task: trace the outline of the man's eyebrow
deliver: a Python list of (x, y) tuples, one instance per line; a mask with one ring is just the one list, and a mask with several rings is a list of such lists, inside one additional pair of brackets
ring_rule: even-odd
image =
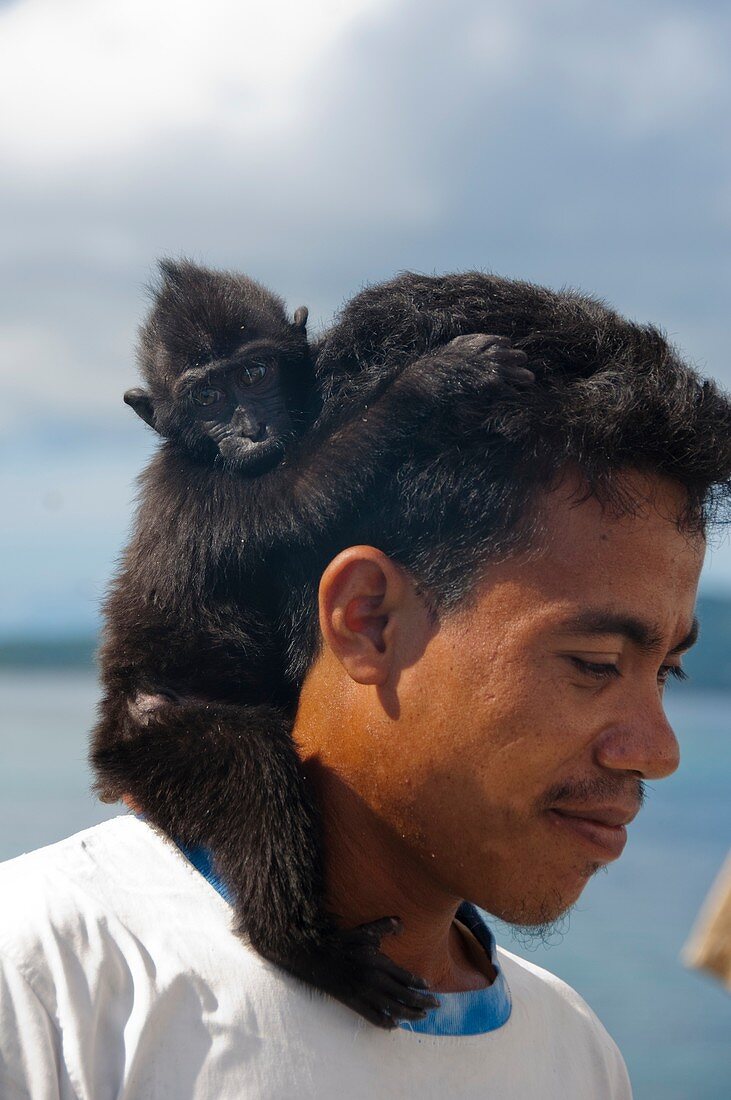
[[(655, 624), (649, 623), (632, 615), (599, 609), (587, 609), (564, 621), (561, 625), (562, 633), (594, 634), (598, 635), (613, 634), (624, 636), (634, 643), (639, 649), (647, 653), (657, 653), (662, 649), (663, 637), (662, 632)], [(669, 651), (669, 655), (677, 655), (689, 649), (697, 640), (699, 633), (699, 618), (694, 617), (690, 629), (684, 638)]]
[(669, 653), (673, 655), (679, 654), (691, 648), (696, 642), (699, 635), (699, 621), (697, 617), (694, 617), (690, 628), (687, 634)]

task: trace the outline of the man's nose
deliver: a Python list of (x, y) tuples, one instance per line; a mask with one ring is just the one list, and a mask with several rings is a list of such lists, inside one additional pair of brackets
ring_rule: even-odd
[(631, 771), (646, 779), (661, 779), (673, 774), (679, 766), (680, 752), (677, 738), (665, 714), (659, 694), (653, 699), (634, 700), (624, 717), (605, 730), (599, 738), (596, 747), (597, 762), (603, 767), (614, 770)]

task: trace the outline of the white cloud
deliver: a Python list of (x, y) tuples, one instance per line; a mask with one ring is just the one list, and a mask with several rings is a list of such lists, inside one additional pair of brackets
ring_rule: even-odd
[(554, 0), (549, 4), (532, 0), (497, 0), (476, 10), (464, 39), (467, 63), (482, 62), (487, 77), (498, 77), (518, 95), (533, 95), (537, 86), (542, 89), (542, 103), (590, 125), (608, 127), (631, 138), (674, 129), (703, 120), (703, 112), (727, 99), (731, 83), (728, 66), (728, 21), (723, 15), (711, 14), (697, 6), (623, 0), (604, 7), (589, 6), (582, 0)]
[[(624, 288), (638, 270), (648, 289), (637, 303), (673, 326), (662, 297), (672, 239), (665, 230), (698, 215), (699, 204), (663, 208), (665, 185), (649, 210), (640, 136), (671, 126), (675, 142), (705, 140), (695, 115), (722, 103), (719, 43), (725, 23), (715, 12), (623, 0), (607, 9), (591, 9), (579, 1), (455, 0), (453, 4), (375, 0), (252, 3), (149, 0), (23, 0), (0, 11), (0, 99), (14, 108), (0, 114), (2, 236), (0, 350), (6, 373), (3, 426), (52, 415), (119, 418), (118, 393), (133, 380), (134, 327), (144, 308), (142, 287), (157, 254), (185, 252), (214, 263), (241, 266), (292, 298), (326, 314), (362, 280), (398, 268), (495, 264), (505, 255), (511, 271), (556, 282), (580, 279), (600, 291), (611, 263)], [(696, 297), (704, 280), (713, 288), (713, 258), (702, 254), (691, 268)], [(715, 344), (699, 327), (695, 351), (723, 371)], [(616, 164), (628, 183), (619, 200), (610, 174)], [(717, 207), (726, 181), (711, 180)], [(634, 234), (639, 257), (623, 251)]]
[[(378, 111), (377, 134), (392, 155), (398, 152), (388, 139), (397, 134), (406, 153), (425, 125), (442, 145), (449, 127), (471, 117), (476, 100), (484, 100), (483, 124), (522, 100), (560, 116), (636, 137), (695, 123), (727, 97), (731, 81), (726, 63), (728, 20), (722, 13), (647, 0), (641, 5), (625, 0), (600, 9), (576, 0), (491, 0), (486, 5), (456, 0), (450, 9), (399, 0), (311, 0), (271, 0), (266, 4), (220, 0), (24, 0), (0, 11), (0, 101), (13, 107), (0, 115), (0, 145), (7, 175), (37, 186), (55, 180), (85, 178), (90, 168), (101, 190), (134, 187), (145, 164), (153, 175), (169, 160), (204, 188), (207, 168), (214, 173), (228, 146), (233, 170), (247, 178), (283, 161), (306, 189), (312, 162), (341, 168), (341, 157), (367, 165), (357, 138), (372, 142), (373, 107)], [(342, 94), (354, 112), (350, 129), (336, 108)], [(373, 31), (372, 53), (363, 69), (360, 46)], [(420, 118), (409, 79), (415, 75), (422, 97)], [(417, 190), (416, 202), (434, 208)], [(323, 128), (336, 119), (337, 133)], [(280, 176), (269, 172), (274, 187)]]
[(0, 143), (9, 162), (34, 170), (80, 167), (93, 159), (98, 170), (109, 156), (115, 161), (200, 129), (251, 141), (252, 162), (263, 153), (254, 142), (268, 141), (278, 129), (289, 127), (304, 109), (299, 88), (305, 75), (316, 71), (343, 33), (380, 7), (380, 0), (308, 0), (267, 0), (267, 4), (227, 0), (89, 0), (25, 0), (0, 13), (0, 101), (13, 107), (0, 120)]
[[(135, 381), (133, 350), (136, 325), (146, 307), (143, 288), (158, 254), (184, 252), (214, 265), (240, 267), (286, 296), (291, 307), (307, 302), (315, 325), (363, 282), (409, 267), (429, 271), (481, 266), (559, 286), (566, 281), (604, 295), (631, 315), (663, 324), (703, 369), (728, 378), (726, 306), (721, 238), (729, 224), (728, 51), (729, 10), (713, 0), (622, 0), (603, 6), (579, 0), (315, 0), (251, 4), (235, 0), (18, 0), (0, 10), (0, 357), (4, 456), (21, 468), (35, 455), (34, 483), (21, 482), (37, 520), (12, 503), (17, 538), (11, 572), (19, 603), (35, 598), (37, 565), (53, 540), (68, 547), (67, 559), (98, 573), (119, 541), (129, 505), (124, 484), (144, 460), (145, 429), (121, 403), (121, 392)], [(97, 548), (99, 525), (115, 533)]]

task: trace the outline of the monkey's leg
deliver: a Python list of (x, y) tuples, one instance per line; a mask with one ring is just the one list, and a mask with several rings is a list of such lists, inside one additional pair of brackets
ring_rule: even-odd
[(125, 793), (149, 819), (171, 837), (188, 846), (205, 846), (211, 853), (215, 868), (233, 896), (237, 929), (262, 956), (346, 1004), (373, 1023), (386, 1028), (395, 1027), (399, 1018), (418, 1019), (437, 1003), (422, 980), (400, 968), (379, 950), (382, 937), (401, 929), (397, 918), (390, 917), (353, 929), (341, 929), (323, 912), (323, 885), (319, 817), (292, 741), (290, 719), (274, 708), (184, 701), (171, 703), (163, 694), (140, 693), (132, 704), (119, 697), (117, 730), (110, 730), (111, 702), (105, 711), (107, 727), (98, 726), (91, 755), (103, 797), (114, 799)]

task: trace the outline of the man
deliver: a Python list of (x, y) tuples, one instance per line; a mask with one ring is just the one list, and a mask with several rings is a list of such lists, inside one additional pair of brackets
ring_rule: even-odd
[(663, 686), (698, 633), (693, 612), (707, 529), (731, 473), (731, 404), (685, 367), (653, 330), (641, 329), (579, 298), (569, 338), (582, 369), (566, 371), (557, 336), (545, 341), (534, 392), (506, 416), (458, 389), (440, 421), (415, 431), (412, 457), (380, 491), (367, 515), (349, 515), (291, 587), (292, 662), (304, 675), (293, 736), (324, 815), (328, 905), (346, 927), (392, 915), (402, 923), (382, 946), (396, 962), (427, 979), (441, 1004), (424, 1018), (384, 1032), (264, 962), (231, 934), (225, 884), (218, 881), (204, 850), (183, 852), (137, 817), (123, 817), (5, 865), (0, 875), (4, 911), (0, 921), (0, 1092), (4, 1098), (208, 1097), (239, 1098), (491, 1097), (544, 1100), (625, 1100), (632, 1095), (620, 1052), (585, 1002), (558, 978), (496, 946), (482, 910), (525, 928), (549, 925), (574, 904), (593, 873), (620, 856), (646, 780), (664, 778), (678, 767), (678, 744), (662, 709)]

